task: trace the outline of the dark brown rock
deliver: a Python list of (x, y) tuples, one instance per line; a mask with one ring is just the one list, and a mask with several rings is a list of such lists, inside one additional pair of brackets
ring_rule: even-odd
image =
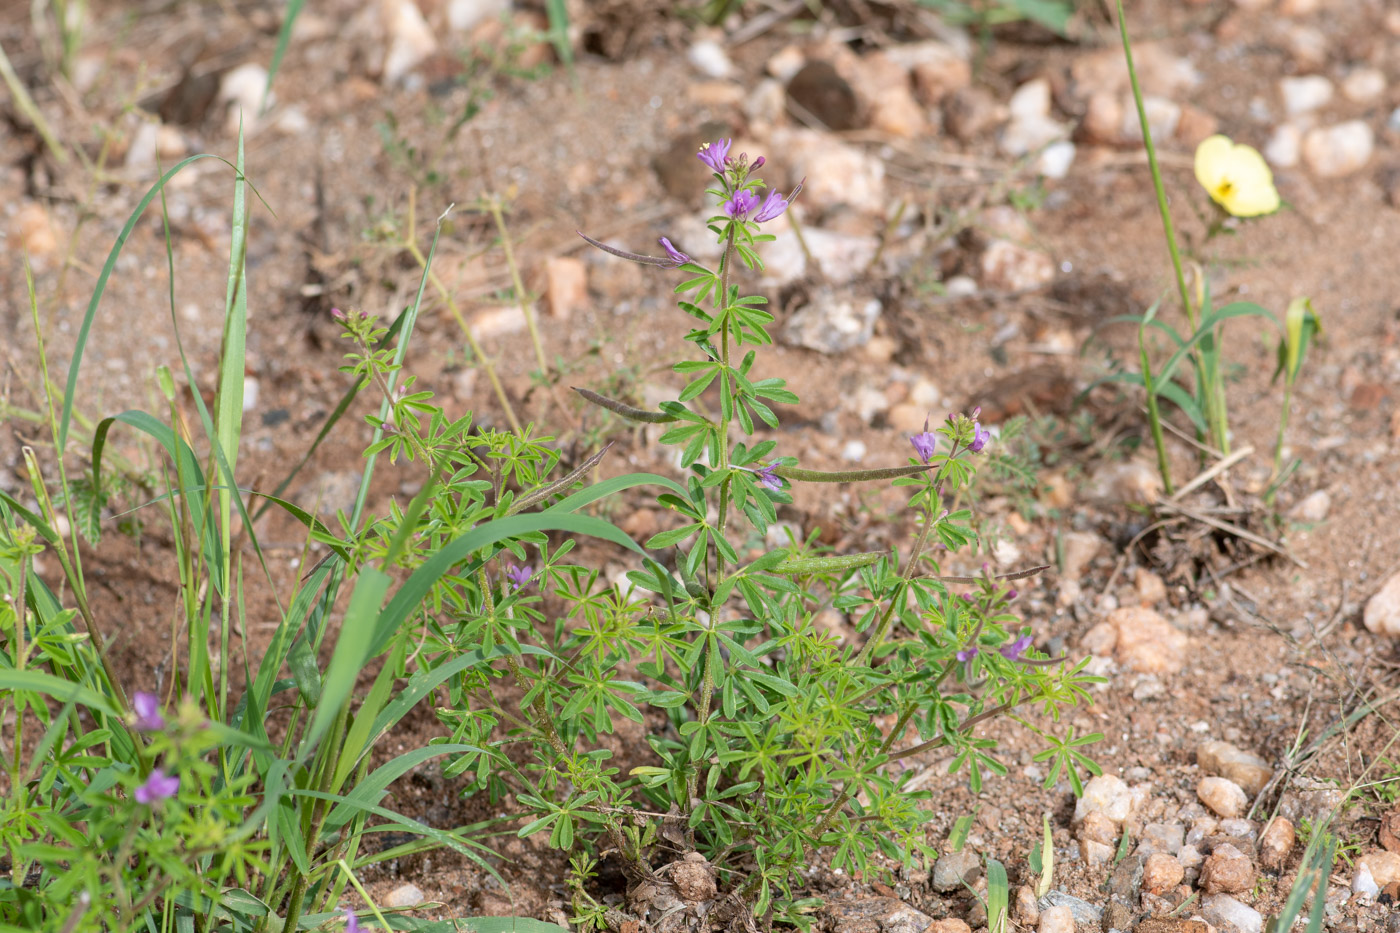
[(787, 89), (790, 100), (813, 116), (826, 127), (834, 131), (842, 131), (855, 128), (857, 124), (857, 104), (856, 95), (850, 84), (839, 75), (831, 63), (819, 60), (808, 63), (789, 82)]

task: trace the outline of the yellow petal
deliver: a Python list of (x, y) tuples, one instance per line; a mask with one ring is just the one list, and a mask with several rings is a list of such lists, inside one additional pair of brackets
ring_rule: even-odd
[(1222, 203), (1226, 210), (1237, 217), (1251, 217), (1271, 213), (1280, 207), (1280, 199), (1273, 182), (1271, 171), (1261, 154), (1251, 147), (1244, 145), (1234, 145), (1230, 153), (1225, 173), (1231, 190)]
[(1194, 163), (1195, 174), (1199, 183), (1214, 197), (1225, 178), (1226, 167), (1235, 144), (1227, 137), (1222, 135), (1214, 135), (1201, 142), (1196, 151)]

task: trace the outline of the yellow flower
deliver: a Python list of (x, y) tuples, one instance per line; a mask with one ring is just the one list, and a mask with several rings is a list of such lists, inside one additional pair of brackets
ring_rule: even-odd
[(1232, 215), (1239, 217), (1254, 217), (1274, 212), (1280, 207), (1280, 198), (1274, 185), (1271, 171), (1260, 153), (1250, 146), (1234, 143), (1226, 136), (1214, 135), (1203, 141), (1196, 150), (1194, 166), (1196, 178), (1214, 200)]

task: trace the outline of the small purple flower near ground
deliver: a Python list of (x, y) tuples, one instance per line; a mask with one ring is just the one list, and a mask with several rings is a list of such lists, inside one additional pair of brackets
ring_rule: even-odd
[(337, 321), (343, 323), (347, 322), (347, 316), (344, 311), (338, 308), (332, 308), (331, 313), (332, 318)]
[(1005, 658), (1011, 661), (1019, 661), (1026, 650), (1031, 646), (1032, 638), (1031, 634), (1026, 634), (1007, 644), (1001, 646), (998, 650)]
[(675, 248), (669, 239), (662, 236), (659, 240), (671, 262), (678, 266), (688, 263), (692, 261), (691, 257), (687, 254)]
[(521, 566), (512, 565), (508, 565), (504, 575), (511, 580), (513, 591), (518, 591), (529, 583), (533, 573), (529, 565)]
[(165, 721), (160, 712), (159, 699), (155, 694), (137, 690), (133, 697), (133, 708), (136, 714), (135, 728), (144, 732), (157, 731), (164, 727)]
[(136, 789), (134, 794), (136, 801), (147, 806), (174, 796), (179, 788), (180, 780), (178, 776), (167, 776), (162, 769), (157, 768), (152, 771), (145, 783)]
[(743, 221), (759, 205), (758, 196), (747, 190), (736, 191), (733, 196), (722, 205), (723, 212), (728, 216), (736, 220)]
[(977, 453), (982, 450), (991, 436), (989, 431), (983, 428), (979, 422), (974, 422), (974, 436), (967, 448), (973, 453)]
[(914, 446), (917, 455), (923, 463), (928, 464), (933, 456), (936, 446), (937, 436), (928, 430), (928, 420), (926, 419), (923, 432), (910, 437), (910, 442)]
[(732, 143), (732, 139), (720, 139), (713, 143), (703, 144), (697, 154), (697, 158), (714, 171), (722, 174), (725, 170), (725, 166)]
[(353, 910), (345, 909), (345, 933), (365, 933), (365, 928), (361, 927)]
[(978, 646), (972, 645), (956, 653), (956, 657), (959, 662), (967, 662), (973, 659), (978, 653)]
[(778, 466), (777, 462), (754, 471), (759, 483), (771, 491), (780, 491), (782, 488), (782, 482), (776, 473)]

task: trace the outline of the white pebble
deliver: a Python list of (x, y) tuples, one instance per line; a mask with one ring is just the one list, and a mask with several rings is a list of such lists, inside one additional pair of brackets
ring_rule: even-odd
[(1331, 101), (1334, 93), (1334, 86), (1330, 80), (1320, 75), (1308, 75), (1296, 77), (1286, 77), (1280, 80), (1280, 90), (1286, 112), (1292, 117), (1321, 108)]

